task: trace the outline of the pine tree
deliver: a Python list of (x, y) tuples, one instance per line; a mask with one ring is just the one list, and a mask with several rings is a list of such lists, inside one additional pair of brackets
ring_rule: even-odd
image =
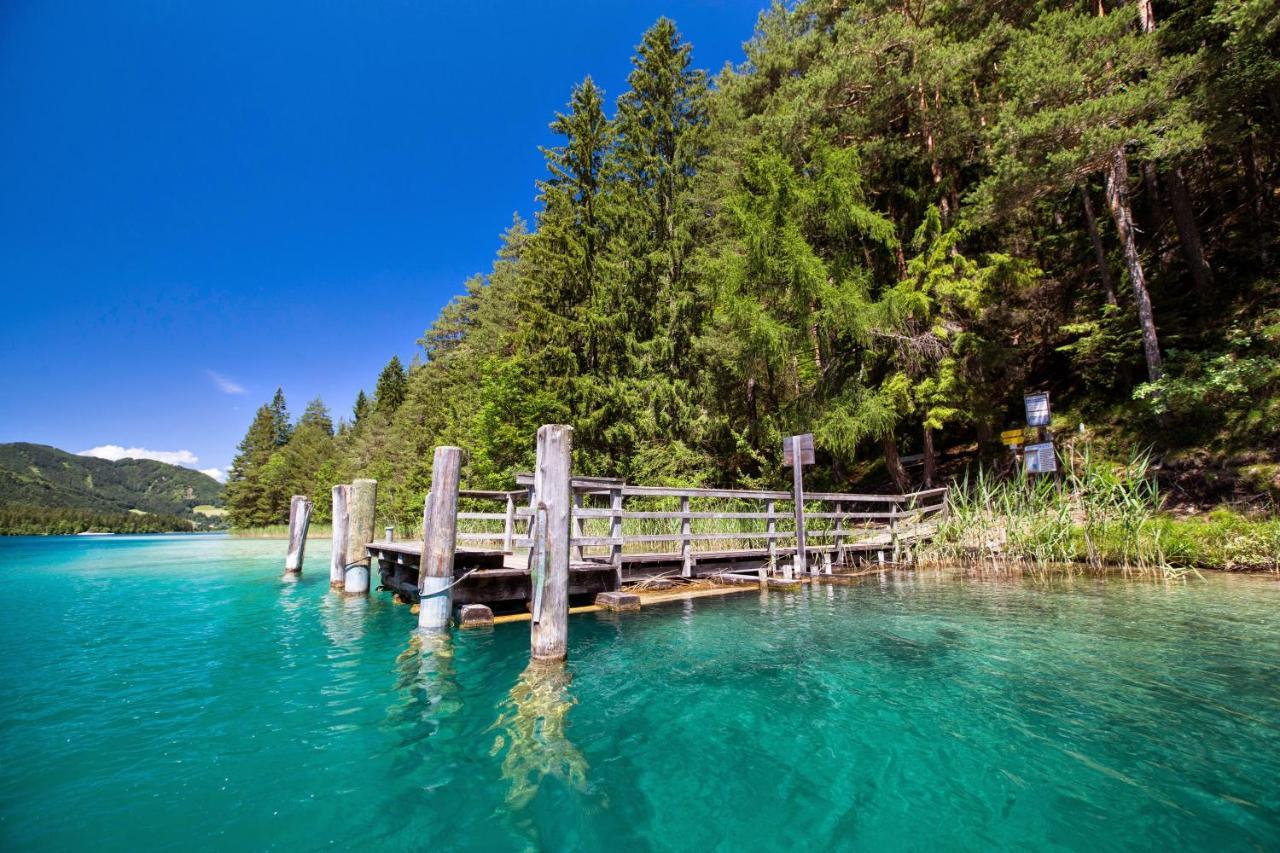
[(274, 443), (276, 447), (282, 447), (288, 442), (292, 432), (292, 428), (282, 388), (277, 388), (269, 407), (273, 425)]
[(400, 406), (404, 402), (407, 384), (407, 374), (398, 356), (394, 354), (379, 376), (376, 385), (373, 410), (390, 418)]
[(250, 527), (270, 523), (270, 519), (263, 513), (261, 507), (264, 491), (263, 472), (277, 446), (277, 426), (273, 409), (267, 404), (258, 409), (248, 430), (238, 447), (238, 452), (229, 470), (226, 491), (226, 502), (229, 523), (234, 527)]
[(367, 397), (364, 391), (360, 390), (356, 397), (352, 412), (354, 424), (359, 424), (367, 418), (370, 410), (370, 405)]

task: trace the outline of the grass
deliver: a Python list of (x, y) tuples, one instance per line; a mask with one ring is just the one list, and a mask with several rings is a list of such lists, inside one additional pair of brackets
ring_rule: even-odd
[(1180, 518), (1161, 512), (1162, 500), (1146, 454), (1132, 453), (1121, 463), (1102, 458), (1087, 445), (1066, 447), (1061, 478), (1039, 477), (1000, 479), (982, 469), (953, 488), (949, 498), (949, 514), (933, 540), (920, 548), (919, 559), (934, 563), (957, 562), (971, 566), (1003, 566), (1111, 568), (1177, 577), (1201, 568), (1280, 571), (1280, 519), (1252, 518), (1224, 509), (1203, 518)]
[(207, 517), (220, 519), (225, 517), (228, 512), (225, 508), (208, 505), (199, 505), (192, 508), (193, 513)]

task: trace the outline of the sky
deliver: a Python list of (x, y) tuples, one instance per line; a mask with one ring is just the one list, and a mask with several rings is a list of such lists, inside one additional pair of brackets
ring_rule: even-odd
[(491, 4), (412, 2), (243, 2), (6, 0), (0, 3), (0, 441), (29, 441), (112, 458), (140, 455), (223, 474), (255, 411), (280, 385), (295, 416), (317, 395), (341, 418), (393, 354), (412, 359), (418, 339), (470, 274), (487, 271), (512, 214), (533, 217), (536, 180), (545, 174), (538, 146), (556, 144), (546, 125), (588, 73), (614, 98), (621, 94), (639, 36), (661, 15), (672, 17), (693, 48), (695, 65), (714, 71), (741, 60), (763, 0), (688, 0)]

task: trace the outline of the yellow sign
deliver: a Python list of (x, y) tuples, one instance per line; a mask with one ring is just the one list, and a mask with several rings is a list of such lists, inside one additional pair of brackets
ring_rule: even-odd
[(1001, 434), (1001, 440), (1003, 444), (1010, 446), (1019, 446), (1024, 444), (1024, 430), (1020, 428), (1003, 431)]

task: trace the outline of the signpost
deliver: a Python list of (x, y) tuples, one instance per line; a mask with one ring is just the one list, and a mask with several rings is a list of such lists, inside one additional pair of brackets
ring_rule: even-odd
[(796, 533), (796, 549), (795, 566), (797, 571), (808, 571), (805, 535), (803, 474), (803, 466), (813, 464), (815, 460), (813, 438), (813, 434), (804, 434), (785, 438), (783, 444), (783, 465), (793, 467), (793, 496)]
[(1053, 441), (1045, 442), (1027, 445), (1024, 451), (1024, 471), (1028, 474), (1038, 474), (1053, 473), (1058, 471)]
[(1038, 392), (1024, 395), (1024, 402), (1027, 425), (1031, 427), (1041, 428), (1050, 426), (1051, 416), (1048, 392)]
[(1003, 444), (1011, 448), (1015, 448), (1021, 446), (1025, 443), (1024, 430), (1020, 428), (1006, 430), (1001, 433), (1001, 440)]

